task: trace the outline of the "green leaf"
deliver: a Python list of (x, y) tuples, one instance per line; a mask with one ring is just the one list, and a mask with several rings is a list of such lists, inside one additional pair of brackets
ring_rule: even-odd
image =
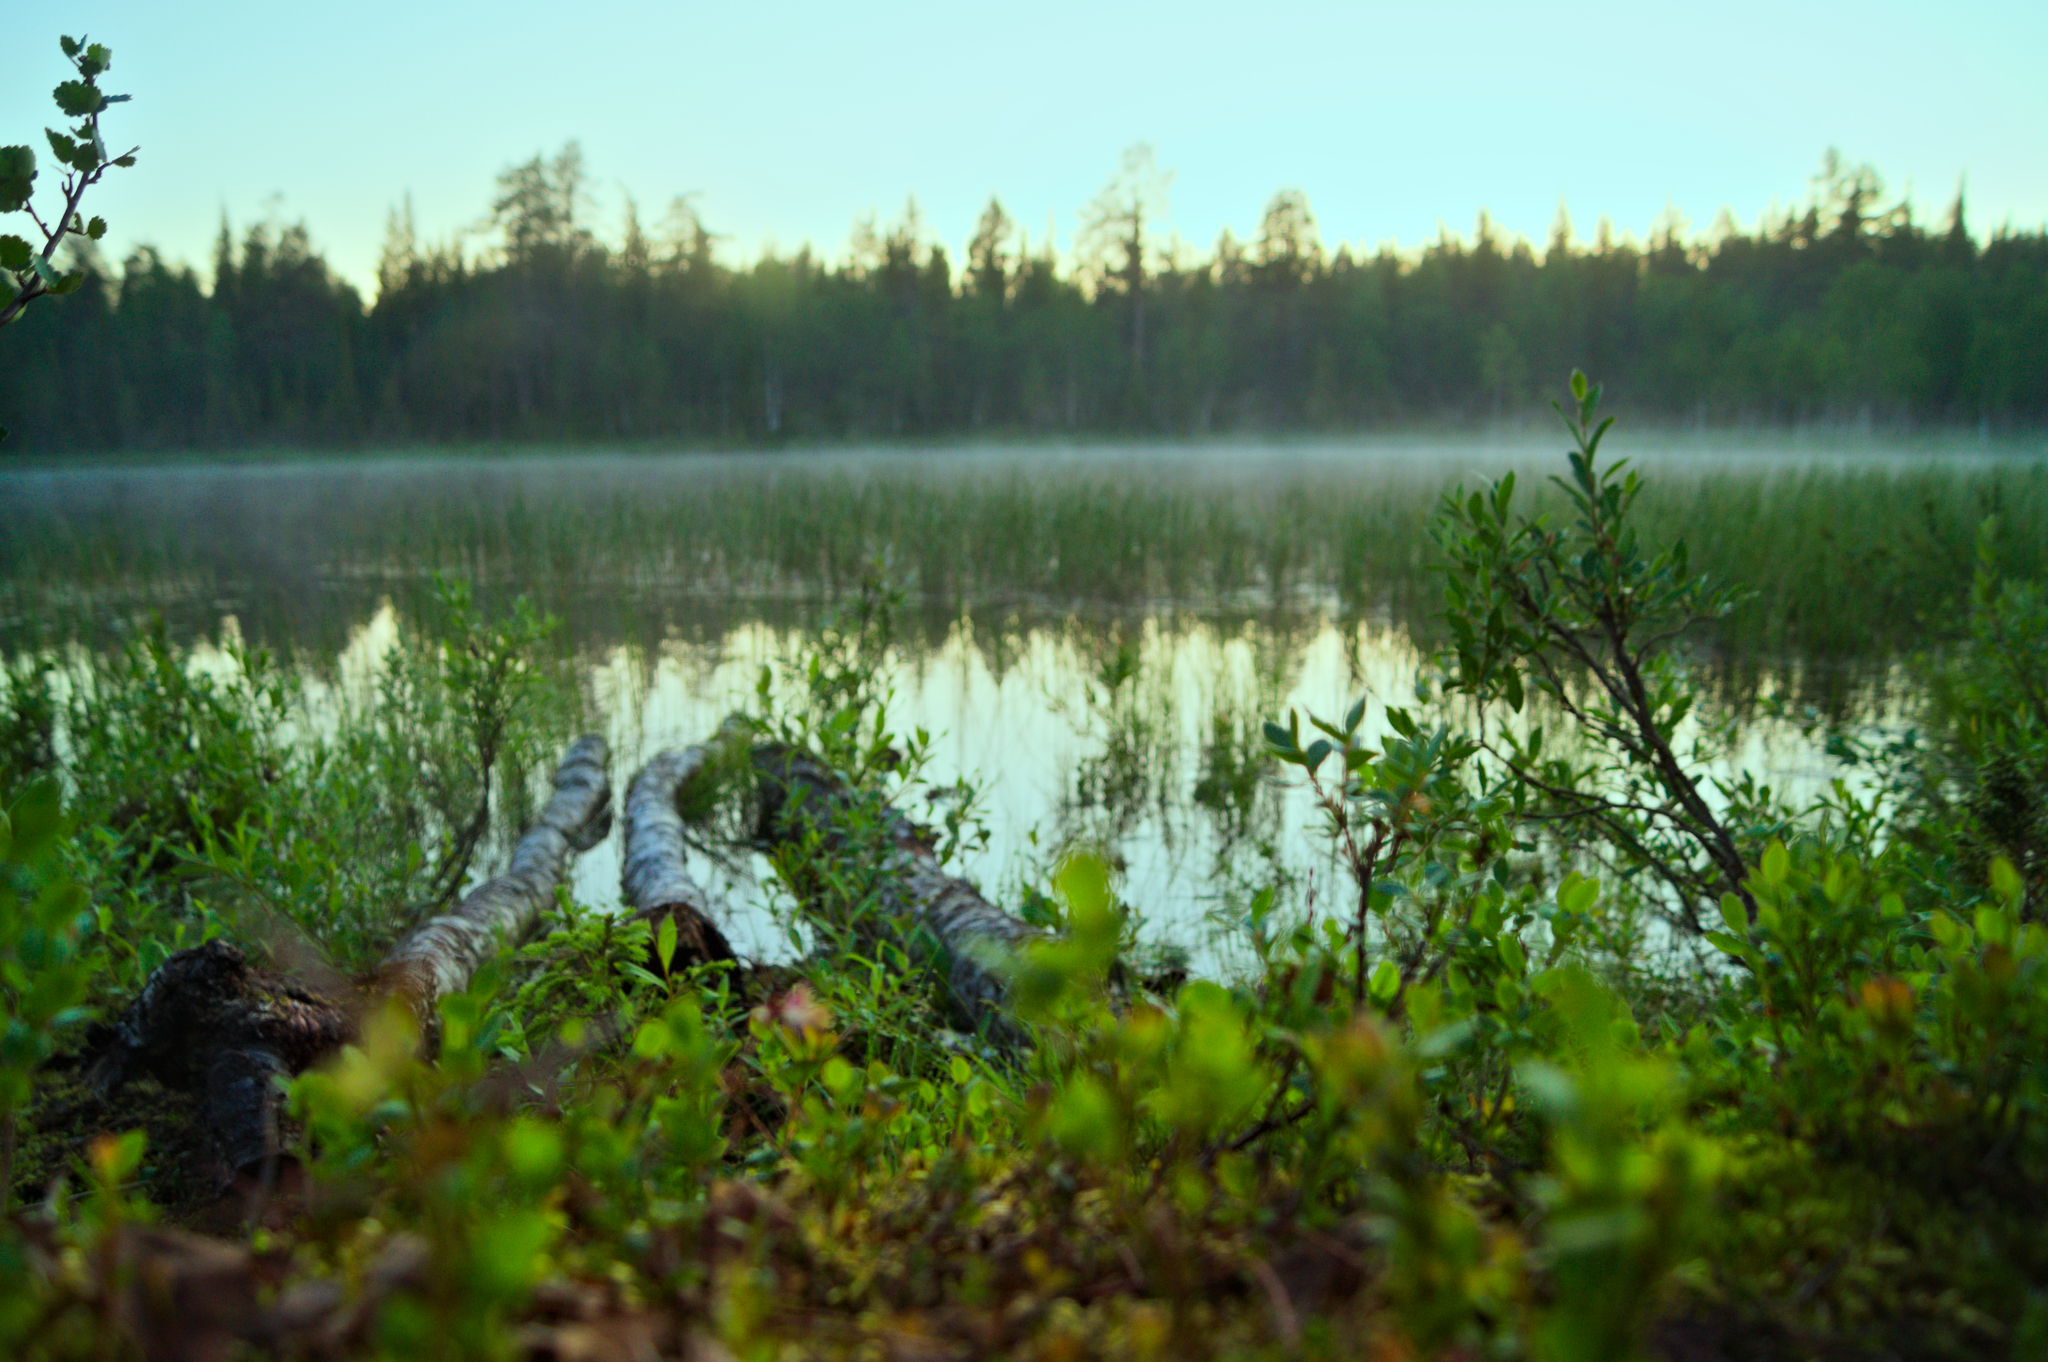
[(1708, 942), (1724, 952), (1747, 959), (1754, 950), (1747, 941), (1727, 933), (1709, 931), (1703, 934)]
[(1384, 1004), (1390, 1002), (1398, 991), (1400, 983), (1400, 973), (1391, 958), (1383, 958), (1374, 968), (1370, 976), (1368, 990), (1371, 997), (1377, 1002)]
[(1589, 911), (1598, 898), (1599, 886), (1597, 882), (1572, 873), (1560, 884), (1557, 894), (1559, 908), (1575, 915), (1582, 915)]
[(546, 1186), (558, 1175), (564, 1159), (565, 1143), (560, 1128), (532, 1118), (524, 1118), (514, 1122), (505, 1133), (503, 1151), (508, 1168), (516, 1179), (533, 1186)]
[(95, 76), (107, 70), (111, 63), (111, 50), (103, 44), (92, 44), (87, 47), (80, 63), (81, 69), (88, 77)]
[(1980, 939), (1995, 945), (2006, 945), (2010, 938), (2012, 921), (2005, 912), (1989, 907), (1978, 907), (1973, 914), (1975, 931)]
[(1763, 852), (1759, 869), (1765, 884), (1775, 887), (1784, 883), (1789, 867), (1789, 854), (1781, 841), (1773, 840)]
[(1503, 963), (1512, 975), (1519, 977), (1526, 971), (1526, 952), (1519, 938), (1512, 935), (1505, 935), (1500, 938), (1498, 945), (1498, 952)]
[(25, 239), (11, 235), (0, 235), (0, 267), (13, 271), (26, 269), (33, 254), (32, 246)]
[(1739, 937), (1745, 936), (1749, 929), (1748, 909), (1737, 896), (1731, 893), (1724, 893), (1720, 900), (1721, 915), (1730, 932)]
[(1121, 1122), (1111, 1092), (1097, 1079), (1085, 1073), (1078, 1076), (1054, 1097), (1048, 1108), (1046, 1130), (1051, 1139), (1069, 1154), (1108, 1163), (1120, 1158)]
[(103, 95), (86, 81), (75, 80), (61, 83), (53, 91), (53, 97), (62, 112), (69, 117), (88, 117), (104, 108)]
[(60, 39), (61, 49), (67, 58), (75, 59), (82, 49), (82, 41), (63, 35)]
[(1290, 754), (1298, 750), (1295, 739), (1289, 730), (1271, 721), (1266, 721), (1263, 726), (1264, 736), (1269, 746), (1283, 754)]
[(1993, 859), (1990, 868), (1991, 885), (1995, 895), (2006, 905), (2017, 904), (2025, 895), (2025, 885), (2018, 871), (2007, 858), (2000, 856)]
[(0, 212), (12, 212), (21, 210), (29, 201), (37, 174), (36, 159), (32, 149), (24, 145), (0, 147)]
[(108, 225), (103, 217), (95, 216), (88, 222), (85, 233), (89, 240), (98, 241), (104, 237), (108, 229)]
[(1435, 1060), (1444, 1058), (1462, 1049), (1478, 1029), (1476, 1017), (1466, 1016), (1434, 1030), (1416, 1041), (1413, 1048), (1415, 1054), (1425, 1060)]
[(1346, 714), (1343, 727), (1347, 734), (1355, 733), (1362, 720), (1365, 711), (1367, 700), (1362, 694), (1358, 699), (1349, 709)]
[(678, 939), (678, 929), (675, 917), (672, 913), (662, 919), (657, 938), (657, 952), (663, 972), (669, 972), (674, 957)]
[(54, 129), (46, 128), (46, 137), (54, 155), (60, 164), (69, 165), (73, 164), (80, 148), (77, 142)]
[(1328, 740), (1319, 738), (1310, 745), (1305, 754), (1306, 769), (1312, 776), (1334, 748)]
[(72, 292), (82, 285), (85, 276), (83, 271), (72, 271), (59, 277), (56, 283), (49, 285), (49, 292), (55, 296), (61, 296)]

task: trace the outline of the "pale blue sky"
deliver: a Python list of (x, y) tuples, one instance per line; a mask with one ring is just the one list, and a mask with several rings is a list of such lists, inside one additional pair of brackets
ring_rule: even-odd
[(728, 261), (806, 244), (837, 258), (862, 212), (893, 218), (911, 194), (955, 258), (991, 192), (1039, 239), (1052, 219), (1064, 249), (1082, 206), (1114, 172), (1124, 146), (1145, 139), (1174, 175), (1167, 225), (1205, 255), (1225, 226), (1247, 237), (1276, 188), (1305, 190), (1327, 243), (1420, 245), (1444, 224), (1469, 234), (1478, 208), (1540, 244), (1562, 197), (1584, 237), (1603, 215), (1640, 236), (1669, 203), (1703, 232), (1725, 205), (1747, 226), (1767, 204), (1799, 201), (1828, 144), (1877, 167), (1893, 194), (1909, 186), (1924, 215), (1939, 216), (1965, 173), (1973, 228), (2048, 223), (2048, 5), (2039, 0), (1770, 4), (1739, 0), (1694, 7), (1610, 3), (1430, 6), (1035, 3), (989, 6), (927, 3), (627, 4), (365, 2), (352, 6), (103, 0), (15, 18), (0, 104), (0, 140), (42, 142), (51, 86), (66, 73), (56, 34), (88, 32), (116, 52), (108, 88), (136, 97), (107, 118), (110, 145), (143, 144), (138, 167), (111, 174), (91, 206), (111, 219), (115, 257), (140, 239), (204, 267), (223, 208), (239, 228), (270, 211), (306, 222), (334, 265), (368, 291), (388, 209), (410, 191), (423, 236), (441, 239), (482, 219), (497, 170), (577, 137), (595, 180), (599, 234), (616, 236), (624, 191), (652, 222), (675, 194), (692, 190)]

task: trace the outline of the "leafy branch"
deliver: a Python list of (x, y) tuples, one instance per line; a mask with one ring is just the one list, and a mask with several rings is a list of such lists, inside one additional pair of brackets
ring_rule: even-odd
[(66, 120), (77, 120), (68, 132), (45, 128), (52, 154), (65, 169), (60, 188), (62, 208), (47, 221), (31, 202), (39, 172), (34, 149), (25, 145), (0, 147), (0, 213), (26, 212), (43, 240), (39, 248), (26, 237), (0, 233), (0, 267), (10, 278), (14, 295), (0, 307), (0, 327), (14, 321), (36, 297), (66, 295), (83, 283), (83, 270), (60, 272), (54, 261), (58, 248), (69, 234), (98, 242), (108, 230), (103, 217), (83, 218), (78, 210), (86, 191), (100, 180), (110, 166), (131, 167), (139, 147), (111, 157), (101, 133), (100, 116), (110, 105), (130, 100), (130, 95), (107, 95), (97, 83), (112, 61), (108, 47), (65, 36), (60, 42), (78, 77), (56, 85), (52, 96)]
[(1676, 918), (1696, 933), (1704, 929), (1698, 906), (1727, 891), (1753, 909), (1737, 839), (1677, 750), (1679, 728), (1691, 714), (1694, 696), (1669, 648), (1685, 631), (1728, 613), (1740, 594), (1691, 571), (1684, 542), (1653, 554), (1641, 546), (1629, 516), (1644, 483), (1623, 459), (1602, 467), (1597, 452), (1614, 418), (1597, 419), (1601, 389), (1575, 370), (1571, 383), (1573, 410), (1553, 404), (1573, 437), (1569, 479), (1553, 478), (1577, 515), (1567, 526), (1513, 512), (1514, 475), (1507, 474), (1486, 491), (1447, 495), (1433, 532), (1449, 558), (1446, 621), (1453, 635), (1445, 686), (1488, 707), (1499, 703), (1520, 714), (1529, 689), (1545, 695), (1583, 739), (1591, 761), (1543, 754), (1543, 724), (1531, 721), (1525, 736), (1497, 728), (1480, 742), (1522, 787), (1545, 799), (1561, 823), (1595, 828), (1674, 893)]

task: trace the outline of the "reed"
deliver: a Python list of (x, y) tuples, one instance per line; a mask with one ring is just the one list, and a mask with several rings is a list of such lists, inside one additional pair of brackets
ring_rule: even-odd
[[(93, 637), (144, 611), (164, 609), (174, 630), (211, 631), (225, 602), (259, 640), (324, 652), (385, 593), (405, 608), (437, 573), (472, 581), (484, 599), (524, 592), (570, 620), (567, 647), (648, 639), (677, 626), (714, 632), (733, 619), (806, 616), (881, 564), (931, 616), (1010, 611), (1041, 619), (1235, 610), (1358, 617), (1399, 624), (1427, 643), (1438, 594), (1426, 525), (1447, 480), (1433, 469), (1281, 465), (1271, 474), (1223, 474), (1210, 465), (1071, 457), (1047, 467), (1023, 455), (856, 461), (799, 457), (485, 460), (24, 475), (0, 487), (0, 595), (8, 637)], [(1957, 461), (1912, 464), (1654, 468), (1639, 513), (1649, 540), (1686, 539), (1699, 567), (1754, 591), (1697, 649), (1722, 690), (1739, 696), (1768, 674), (1794, 677), (1804, 698), (1839, 708), (1857, 688), (1881, 683), (1899, 656), (1944, 637), (1968, 583), (1977, 524), (1999, 516), (2001, 570), (2020, 579), (2048, 574), (2048, 463)]]

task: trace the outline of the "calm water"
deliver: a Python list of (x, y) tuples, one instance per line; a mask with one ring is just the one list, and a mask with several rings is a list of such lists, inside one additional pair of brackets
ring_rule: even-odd
[[(1236, 760), (1257, 753), (1258, 722), (1296, 707), (1333, 717), (1364, 692), (1372, 731), (1385, 703), (1406, 704), (1423, 663), (1436, 596), (1424, 526), (1439, 490), (1513, 468), (1540, 475), (1563, 467), (1555, 440), (1456, 441), (1117, 448), (1026, 447), (792, 455), (488, 457), (15, 472), (0, 479), (0, 639), (103, 646), (154, 610), (207, 666), (227, 633), (289, 653), (326, 687), (360, 686), (437, 571), (470, 579), (488, 603), (523, 591), (560, 616), (590, 712), (611, 737), (618, 785), (658, 748), (697, 741), (752, 698), (759, 668), (788, 660), (863, 572), (879, 565), (910, 597), (889, 664), (895, 726), (934, 735), (933, 785), (981, 781), (989, 840), (964, 866), (997, 899), (1042, 879), (1061, 846), (1086, 840), (1122, 858), (1125, 893), (1155, 936), (1176, 939), (1216, 966), (1207, 923), (1234, 915), (1256, 884), (1281, 874), (1297, 907), (1323, 899), (1330, 866), (1305, 795), (1265, 782), (1219, 798)], [(1869, 519), (1934, 487), (1911, 517), (1938, 548), (1882, 571), (1834, 525), (1802, 537), (1802, 553), (1848, 555), (1838, 581), (1890, 582), (1938, 601), (1967, 577), (1968, 538), (1988, 499), (2009, 514), (2044, 501), (2039, 448), (1666, 440), (1625, 451), (1672, 490), (1657, 513), (1681, 532), (1700, 506), (1749, 505), (1757, 518), (1798, 494), (1839, 520)], [(1819, 790), (1835, 772), (1788, 720), (1760, 718), (1759, 699), (1824, 697), (1843, 722), (1873, 722), (1898, 704), (1895, 649), (1862, 649), (1813, 569), (1785, 570), (1771, 618), (1824, 621), (1849, 645), (1706, 650), (1699, 660), (1747, 717), (1743, 763), (1794, 791)], [(756, 882), (733, 885), (735, 943), (764, 955), (789, 950)], [(1730, 573), (1774, 571), (1761, 522), (1718, 510)], [(581, 860), (576, 892), (595, 904), (617, 901), (617, 839)], [(1963, 567), (1941, 563), (1956, 538)], [(1866, 632), (1887, 628), (1880, 602)]]

